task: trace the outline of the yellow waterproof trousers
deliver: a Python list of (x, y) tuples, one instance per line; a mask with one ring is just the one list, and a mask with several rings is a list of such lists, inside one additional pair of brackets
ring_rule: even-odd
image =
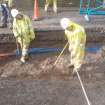
[(71, 65), (74, 65), (74, 69), (77, 69), (78, 70), (81, 66), (82, 65), (85, 53), (85, 45), (84, 44), (76, 45), (74, 44), (76, 43), (72, 43), (72, 45), (70, 42), (69, 49), (69, 50), (71, 54), (70, 55), (70, 59)]
[(53, 5), (53, 10), (56, 14), (57, 10), (57, 0), (46, 0), (45, 8), (45, 12), (46, 10), (47, 12), (49, 5)]
[(17, 43), (19, 43), (21, 50), (22, 54), (21, 59), (22, 62), (25, 62), (25, 60), (28, 56), (28, 51), (30, 43), (31, 42), (26, 43), (23, 41), (25, 40), (20, 37), (17, 38)]

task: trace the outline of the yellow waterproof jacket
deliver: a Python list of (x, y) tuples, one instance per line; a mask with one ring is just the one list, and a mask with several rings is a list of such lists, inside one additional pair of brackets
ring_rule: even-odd
[(31, 41), (35, 39), (35, 37), (34, 30), (33, 30), (31, 22), (29, 17), (25, 15), (23, 15), (23, 19), (22, 20), (18, 20), (15, 18), (13, 22), (13, 31), (14, 35), (19, 43), (23, 44), (27, 44), (31, 42)]
[(70, 22), (69, 26), (68, 27), (65, 31), (65, 34), (70, 44), (78, 44), (76, 45), (83, 44), (83, 46), (86, 42), (86, 35), (85, 31), (83, 27), (73, 22)]
[(57, 0), (46, 0), (46, 3), (49, 4), (53, 4), (54, 1), (57, 5)]
[(85, 50), (86, 36), (86, 35), (85, 31), (83, 27), (75, 23), (71, 22), (70, 23), (66, 30), (65, 29), (65, 34), (68, 40), (69, 44), (69, 51), (71, 52), (72, 58), (71, 57), (72, 62), (70, 63), (73, 63), (75, 67), (76, 68), (80, 66), (81, 65), (84, 58)]

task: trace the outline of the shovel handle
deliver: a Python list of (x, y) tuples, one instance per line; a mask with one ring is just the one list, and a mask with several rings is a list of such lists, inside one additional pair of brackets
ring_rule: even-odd
[(54, 64), (55, 65), (56, 65), (61, 56), (69, 43), (70, 42), (67, 42), (63, 49), (57, 58)]

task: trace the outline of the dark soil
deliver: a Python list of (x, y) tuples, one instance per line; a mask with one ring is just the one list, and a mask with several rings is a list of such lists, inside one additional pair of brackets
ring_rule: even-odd
[[(31, 55), (29, 60), (26, 64), (22, 65), (20, 65), (20, 60), (19, 62), (20, 57), (15, 56), (11, 56), (1, 57), (0, 60), (0, 69), (1, 77), (7, 77), (22, 78), (26, 78), (43, 79), (50, 79), (67, 80), (71, 78), (69, 77), (72, 77), (71, 73), (73, 69), (74, 68), (69, 68), (70, 59), (70, 55), (68, 51), (69, 50), (66, 50), (59, 60), (59, 61), (54, 67), (54, 62), (55, 62), (57, 58), (60, 53), (61, 52), (51, 53), (47, 53), (41, 54)], [(101, 58), (99, 53), (91, 53), (87, 52), (85, 58), (84, 63), (80, 71), (81, 76), (86, 80), (91, 79), (100, 79), (105, 77), (104, 75), (105, 69), (104, 71), (105, 67), (104, 64), (105, 62), (103, 58)], [(16, 46), (12, 44), (13, 45), (9, 44), (6, 46), (1, 45), (2, 50), (0, 51), (3, 52), (3, 50), (6, 54), (6, 51), (10, 52), (14, 52)], [(62, 43), (61, 46), (59, 44), (55, 46), (59, 47), (57, 46), (62, 47), (63, 45)], [(92, 44), (88, 44), (88, 46), (93, 46)], [(44, 47), (45, 47), (44, 43), (43, 46)], [(51, 45), (51, 44), (52, 43), (48, 44)], [(14, 47), (9, 47), (12, 46)], [(100, 69), (101, 67), (101, 71)]]
[[(52, 53), (48, 53), (32, 55), (27, 63), (21, 66), (19, 61), (20, 57), (14, 56), (10, 56), (0, 57), (0, 79), (1, 77), (0, 84), (0, 105), (87, 105), (84, 95), (82, 92), (80, 84), (76, 75), (74, 78), (71, 74), (73, 69), (68, 67), (69, 63), (69, 54), (68, 50), (66, 50), (59, 60), (59, 62), (54, 67), (54, 62), (55, 62), (60, 52)], [(89, 98), (92, 104), (93, 105), (105, 105), (104, 97), (105, 97), (105, 68), (105, 59), (101, 57), (100, 58), (100, 53), (91, 53), (87, 52), (85, 58), (84, 63), (79, 73), (81, 77), (87, 92)], [(14, 52), (16, 46), (9, 44), (7, 46), (3, 45), (0, 46), (2, 50), (0, 52), (6, 52), (4, 53), (10, 52)], [(60, 47), (64, 46), (64, 44), (60, 45), (59, 43), (58, 45), (54, 45), (54, 47)], [(43, 44), (44, 48), (46, 44)], [(51, 45), (51, 43), (48, 44)], [(90, 43), (89, 46), (91, 45), (92, 46)]]

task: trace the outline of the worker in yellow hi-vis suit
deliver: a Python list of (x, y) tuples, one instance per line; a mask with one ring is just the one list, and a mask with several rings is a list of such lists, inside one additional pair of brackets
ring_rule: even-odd
[(85, 51), (86, 36), (86, 34), (84, 28), (78, 24), (71, 21), (67, 18), (63, 18), (62, 20), (61, 18), (61, 25), (64, 30), (65, 28), (65, 34), (69, 43), (69, 50), (71, 54), (71, 58), (70, 59), (71, 63), (70, 66), (74, 66), (74, 70), (72, 71), (76, 72), (74, 71), (79, 70), (83, 62)]
[(11, 8), (13, 7), (13, 1), (15, 0), (5, 0), (3, 1), (8, 3), (8, 7)]
[(13, 24), (13, 32), (15, 37), (17, 41), (20, 45), (22, 50), (22, 53), (21, 62), (24, 63), (26, 62), (26, 59), (28, 55), (28, 49), (31, 41), (35, 39), (35, 36), (34, 31), (32, 27), (31, 21), (30, 21), (29, 17), (21, 13), (17, 10), (16, 9), (12, 9), (11, 11), (11, 15), (12, 15), (14, 19)]
[(57, 12), (57, 0), (46, 0), (45, 9), (46, 13), (47, 12), (49, 5), (53, 5), (53, 10), (56, 14)]

